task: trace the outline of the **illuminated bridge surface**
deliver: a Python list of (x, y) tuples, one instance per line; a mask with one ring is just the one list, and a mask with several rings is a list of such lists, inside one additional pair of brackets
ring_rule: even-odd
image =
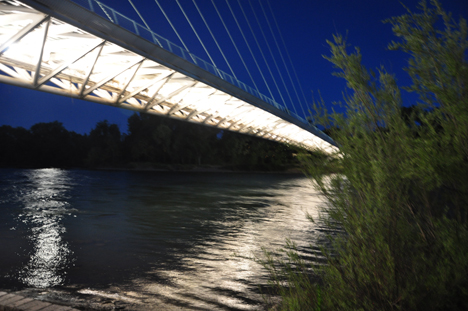
[(134, 22), (136, 32), (130, 31), (69, 0), (0, 0), (0, 82), (146, 113), (156, 114), (300, 146), (310, 150), (317, 149), (330, 153), (336, 150), (334, 141), (314, 127), (294, 117), (279, 105), (260, 94), (252, 95), (245, 85), (190, 54), (185, 57), (178, 56), (187, 52)]

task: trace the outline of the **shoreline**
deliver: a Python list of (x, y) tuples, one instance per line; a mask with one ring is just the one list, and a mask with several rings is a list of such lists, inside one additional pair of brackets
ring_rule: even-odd
[(231, 173), (254, 174), (299, 174), (304, 175), (303, 171), (299, 168), (291, 168), (284, 170), (260, 171), (262, 170), (238, 170), (228, 169), (220, 167), (200, 166), (196, 166), (190, 169), (186, 168), (182, 168), (172, 167), (169, 166), (164, 168), (146, 167), (135, 167), (131, 168), (121, 167), (107, 167), (85, 168), (80, 168), (83, 169), (95, 170), (110, 171), (123, 171), (146, 172), (163, 172), (186, 173)]
[(297, 167), (293, 167), (282, 170), (242, 170), (230, 169), (219, 166), (204, 166), (182, 167), (168, 165), (158, 167), (142, 165), (140, 166), (136, 165), (135, 167), (26, 167), (4, 166), (0, 166), (0, 169), (46, 169), (50, 168), (70, 170), (75, 170), (118, 171), (143, 172), (186, 173), (217, 173), (240, 174), (274, 174), (297, 175), (305, 175), (302, 169)]

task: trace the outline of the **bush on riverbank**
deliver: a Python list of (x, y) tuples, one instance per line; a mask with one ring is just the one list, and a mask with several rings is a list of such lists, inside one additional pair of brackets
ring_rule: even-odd
[[(334, 42), (328, 42), (331, 48), (331, 56), (326, 58), (340, 70), (334, 74), (345, 79), (350, 92), (345, 99), (346, 116), (327, 110), (322, 101), (315, 106), (323, 126), (336, 128), (332, 135), (340, 146), (340, 150), (330, 162), (302, 156), (305, 169), (327, 201), (322, 219), (329, 227), (342, 229), (345, 233), (332, 240), (333, 250), (322, 250), (328, 261), (322, 269), (305, 267), (299, 255), (292, 249), (283, 270), (277, 270), (277, 262), (270, 259), (265, 262), (278, 286), (282, 285), (283, 302), (280, 307), (284, 310), (468, 310), (468, 61), (468, 28), (465, 20), (455, 21), (442, 9), (437, 1), (431, 1), (430, 6), (421, 1), (419, 13), (409, 13), (388, 20), (400, 41), (392, 43), (389, 48), (409, 53), (408, 71), (414, 84), (408, 89), (419, 94), (419, 102), (406, 113), (402, 113), (400, 91), (393, 76), (380, 67), (375, 75), (362, 66), (360, 50), (349, 53), (346, 41), (340, 36), (334, 37)], [(328, 163), (340, 169), (340, 174), (324, 175), (330, 170)], [(311, 271), (322, 278), (320, 283), (309, 281)], [(309, 273), (295, 273), (302, 270)]]

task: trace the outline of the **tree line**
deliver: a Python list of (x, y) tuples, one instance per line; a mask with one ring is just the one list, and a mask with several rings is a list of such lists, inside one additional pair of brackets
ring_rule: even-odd
[(5, 167), (116, 168), (145, 168), (188, 169), (199, 166), (212, 166), (235, 170), (282, 170), (295, 165), (294, 149), (283, 144), (255, 137), (158, 116), (136, 113), (128, 118), (128, 133), (122, 133), (116, 124), (111, 124), (106, 120), (98, 122), (89, 134), (80, 134), (66, 129), (61, 122), (36, 123), (29, 130), (22, 127), (0, 126), (0, 166)]

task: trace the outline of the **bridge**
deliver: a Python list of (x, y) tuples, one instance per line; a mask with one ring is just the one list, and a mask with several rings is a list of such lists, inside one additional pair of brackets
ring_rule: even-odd
[(311, 150), (319, 149), (327, 153), (336, 151), (336, 145), (333, 140), (308, 122), (272, 99), (184, 49), (96, 0), (82, 0), (80, 4), (69, 0), (0, 0), (0, 82), (126, 109), (174, 118), (299, 146)]

